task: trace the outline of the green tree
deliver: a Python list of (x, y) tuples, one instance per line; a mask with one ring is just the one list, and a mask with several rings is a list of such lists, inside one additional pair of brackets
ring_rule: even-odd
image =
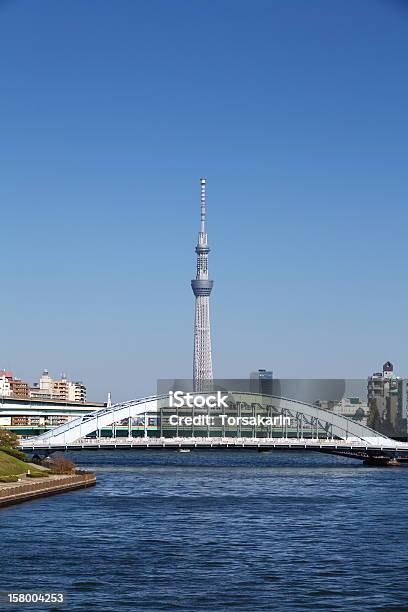
[(16, 448), (18, 444), (18, 437), (15, 433), (5, 429), (0, 429), (0, 446), (3, 446), (12, 448)]
[(353, 417), (352, 415), (352, 419), (358, 421), (362, 421), (365, 415), (365, 413), (364, 411), (360, 406), (356, 411), (354, 415)]

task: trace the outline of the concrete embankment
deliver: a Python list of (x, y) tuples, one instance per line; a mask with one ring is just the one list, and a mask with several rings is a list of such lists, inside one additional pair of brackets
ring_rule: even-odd
[(96, 484), (96, 477), (94, 473), (78, 473), (74, 475), (57, 475), (44, 479), (39, 482), (30, 482), (26, 479), (20, 483), (0, 483), (0, 508), (4, 506), (14, 504), (44, 496), (48, 496), (73, 490), (93, 486)]

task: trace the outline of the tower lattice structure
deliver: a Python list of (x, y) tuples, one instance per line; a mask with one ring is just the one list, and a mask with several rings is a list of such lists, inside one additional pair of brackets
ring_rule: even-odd
[(200, 222), (200, 230), (198, 236), (198, 242), (195, 250), (197, 255), (197, 259), (196, 278), (190, 282), (195, 296), (194, 352), (193, 359), (193, 377), (194, 391), (202, 392), (210, 389), (213, 378), (210, 324), (209, 299), (213, 286), (213, 281), (209, 279), (208, 268), (208, 255), (210, 251), (205, 225), (206, 217), (206, 179), (200, 179), (201, 193)]

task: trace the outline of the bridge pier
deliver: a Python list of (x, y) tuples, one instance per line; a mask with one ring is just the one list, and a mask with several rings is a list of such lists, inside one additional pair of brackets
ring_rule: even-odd
[(400, 462), (394, 457), (380, 456), (369, 456), (363, 460), (363, 465), (371, 467), (384, 467), (401, 466)]

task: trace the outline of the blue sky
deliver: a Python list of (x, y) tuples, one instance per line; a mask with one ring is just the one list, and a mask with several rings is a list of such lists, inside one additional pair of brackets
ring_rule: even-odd
[(253, 2), (232, 0), (58, 0), (0, 0), (0, 186), (2, 277), (0, 286), (1, 340), (0, 365), (32, 381), (44, 367), (85, 380), (91, 399), (103, 399), (110, 389), (116, 401), (155, 391), (156, 378), (190, 377), (192, 356), (194, 250), (198, 225), (200, 175), (208, 178), (208, 231), (211, 248), (210, 271), (215, 283), (212, 300), (214, 370), (218, 377), (244, 377), (259, 367), (271, 368), (280, 377), (364, 377), (390, 358), (401, 375), (408, 375), (406, 314), (408, 309), (407, 273), (408, 131), (408, 3), (395, 0), (257, 0)]

